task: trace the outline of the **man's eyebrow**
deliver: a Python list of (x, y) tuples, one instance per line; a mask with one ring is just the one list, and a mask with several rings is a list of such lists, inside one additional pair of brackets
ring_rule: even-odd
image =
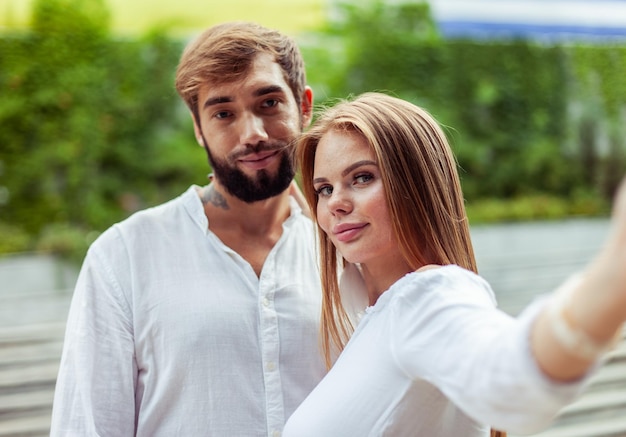
[(215, 105), (223, 103), (228, 103), (233, 101), (233, 98), (229, 96), (218, 96), (220, 97), (215, 97), (207, 99), (204, 103), (203, 106), (205, 108)]
[(278, 85), (270, 85), (260, 88), (253, 93), (254, 96), (257, 97), (273, 93), (285, 93), (285, 92), (284, 88)]
[[(253, 96), (258, 97), (268, 94), (275, 93), (285, 93), (284, 88), (278, 85), (270, 85), (258, 89), (254, 91)], [(219, 104), (233, 102), (234, 98), (230, 96), (219, 96), (217, 97), (213, 97), (206, 100), (203, 105), (204, 108)]]

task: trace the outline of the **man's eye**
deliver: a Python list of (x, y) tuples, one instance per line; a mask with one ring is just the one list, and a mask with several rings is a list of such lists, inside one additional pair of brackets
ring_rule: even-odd
[(220, 111), (215, 114), (215, 118), (219, 119), (223, 119), (228, 117), (231, 114), (227, 111)]
[(263, 102), (263, 106), (266, 107), (271, 108), (277, 106), (279, 102), (277, 99), (268, 99)]

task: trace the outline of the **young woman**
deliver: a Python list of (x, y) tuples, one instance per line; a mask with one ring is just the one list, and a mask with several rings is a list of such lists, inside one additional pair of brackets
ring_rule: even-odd
[(303, 190), (319, 229), (323, 291), (322, 345), (330, 372), (289, 419), (283, 437), (443, 436), (488, 437), (491, 427), (517, 433), (529, 433), (545, 427), (562, 407), (575, 398), (621, 329), (626, 316), (626, 190), (623, 186), (615, 206), (612, 232), (607, 243), (590, 265), (550, 296), (534, 302), (516, 319), (496, 309), (494, 294), (488, 284), (478, 276), (455, 158), (439, 125), (426, 111), (405, 101), (382, 94), (368, 93), (327, 110), (299, 142), (297, 152), (303, 179)]

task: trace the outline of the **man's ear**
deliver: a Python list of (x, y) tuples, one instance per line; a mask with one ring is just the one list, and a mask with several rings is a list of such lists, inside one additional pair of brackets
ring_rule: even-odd
[(313, 114), (313, 92), (311, 86), (306, 86), (303, 93), (301, 97), (301, 102), (302, 124), (302, 129), (303, 129), (309, 126), (312, 120)]
[(204, 147), (204, 143), (201, 129), (198, 124), (198, 122), (194, 116), (195, 115), (191, 114), (192, 120), (193, 121), (194, 133), (197, 143), (202, 147)]

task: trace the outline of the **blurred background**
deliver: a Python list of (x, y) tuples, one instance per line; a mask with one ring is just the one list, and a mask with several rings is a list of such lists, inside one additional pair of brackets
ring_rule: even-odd
[[(182, 193), (191, 184), (205, 185), (209, 170), (204, 151), (195, 142), (190, 115), (173, 88), (174, 74), (181, 51), (189, 40), (209, 25), (229, 20), (252, 20), (292, 35), (301, 45), (317, 105), (331, 104), (339, 98), (372, 90), (385, 91), (425, 107), (442, 123), (458, 159), (480, 272), (494, 285), (502, 309), (514, 315), (537, 294), (549, 290), (574, 271), (580, 269), (601, 244), (607, 230), (611, 198), (626, 169), (626, 0), (350, 0), (228, 0), (0, 0), (0, 437), (46, 435), (67, 310), (78, 267), (89, 244), (106, 228), (140, 209), (164, 202)], [(626, 346), (622, 344), (581, 402), (566, 410), (545, 437), (626, 436)]]
[(188, 113), (174, 92), (173, 76), (181, 50), (189, 39), (208, 25), (227, 20), (253, 20), (293, 35), (301, 45), (318, 105), (368, 90), (386, 91), (424, 106), (444, 125), (458, 157), (471, 224), (606, 215), (612, 194), (626, 167), (626, 1), (538, 0), (434, 0), (428, 1), (377, 0), (342, 2), (331, 0), (233, 0), (226, 2), (179, 0), (175, 2), (140, 0), (0, 0), (0, 254), (33, 250), (53, 252), (81, 259), (87, 244), (103, 229), (137, 210), (176, 196), (191, 183), (205, 184), (208, 170), (203, 151), (195, 145)]

